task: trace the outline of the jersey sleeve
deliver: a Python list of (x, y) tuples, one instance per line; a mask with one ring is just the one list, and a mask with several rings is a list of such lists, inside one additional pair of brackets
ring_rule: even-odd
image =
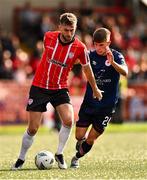
[(81, 65), (84, 66), (88, 64), (89, 64), (90, 60), (87, 48), (84, 46), (81, 48), (81, 50), (79, 58)]

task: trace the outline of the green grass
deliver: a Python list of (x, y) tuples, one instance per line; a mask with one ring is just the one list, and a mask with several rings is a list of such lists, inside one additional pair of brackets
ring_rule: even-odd
[[(91, 152), (84, 157), (80, 161), (80, 169), (72, 169), (62, 170), (58, 169), (57, 164), (50, 170), (37, 170), (34, 163), (34, 158), (35, 154), (41, 150), (47, 150), (52, 151), (54, 154), (56, 151), (58, 140), (58, 133), (52, 130), (48, 130), (47, 128), (41, 127), (36, 137), (33, 145), (27, 154), (27, 158), (22, 170), (20, 171), (10, 171), (10, 167), (15, 161), (17, 157), (20, 148), (22, 135), (25, 129), (25, 126), (10, 126), (0, 127), (0, 179), (147, 179), (147, 124), (124, 124), (120, 125), (110, 125), (106, 131), (96, 142)], [(70, 161), (75, 152), (74, 148), (75, 142), (74, 133), (74, 129), (73, 132), (65, 150), (65, 157), (69, 167)]]

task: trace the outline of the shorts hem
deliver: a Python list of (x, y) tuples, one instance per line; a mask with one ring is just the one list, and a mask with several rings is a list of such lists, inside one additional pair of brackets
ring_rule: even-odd
[(46, 112), (48, 110), (43, 110), (31, 109), (26, 109), (27, 112), (31, 112), (29, 111), (36, 112)]
[(76, 123), (76, 127), (81, 127), (85, 128), (91, 126), (89, 125), (84, 125), (86, 126), (82, 125), (77, 125)]

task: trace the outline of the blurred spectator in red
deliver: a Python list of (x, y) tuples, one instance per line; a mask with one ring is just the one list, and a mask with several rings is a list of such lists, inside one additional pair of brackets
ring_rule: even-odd
[(24, 83), (31, 74), (32, 76), (32, 67), (30, 65), (30, 61), (29, 54), (22, 50), (23, 49), (18, 49), (16, 52), (16, 57), (14, 61), (13, 68), (14, 66), (14, 77), (16, 81), (20, 83)]
[(81, 68), (82, 68), (80, 64), (75, 64), (71, 72), (70, 71), (68, 82), (70, 90), (71, 95), (74, 95), (79, 96), (83, 94), (85, 89), (86, 83), (86, 79), (83, 73)]
[(33, 54), (31, 60), (30, 64), (32, 68), (33, 74), (34, 74), (39, 63), (42, 55), (43, 49), (43, 41), (39, 40), (41, 41), (37, 41)]
[(129, 71), (132, 72), (134, 68), (137, 64), (137, 60), (134, 56), (134, 49), (132, 47), (128, 47), (127, 51), (126, 49), (125, 59), (128, 66)]
[(146, 81), (147, 79), (147, 54), (146, 52), (142, 54), (139, 61), (138, 60), (138, 65), (134, 68), (132, 72), (132, 77), (131, 75), (130, 80), (135, 82), (142, 83)]
[(128, 44), (128, 48), (130, 45), (133, 49), (137, 50), (141, 50), (142, 48), (142, 44), (141, 40), (139, 36), (139, 34), (136, 30), (135, 32), (131, 31), (130, 40), (129, 38)]

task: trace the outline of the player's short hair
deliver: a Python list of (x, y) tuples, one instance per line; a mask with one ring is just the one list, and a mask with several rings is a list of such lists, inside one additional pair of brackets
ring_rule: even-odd
[(72, 13), (63, 13), (65, 14), (61, 14), (60, 17), (60, 24), (69, 25), (77, 25), (77, 17)]
[(107, 29), (105, 28), (97, 28), (93, 34), (93, 42), (95, 42), (100, 43), (109, 41), (110, 39), (111, 32)]

